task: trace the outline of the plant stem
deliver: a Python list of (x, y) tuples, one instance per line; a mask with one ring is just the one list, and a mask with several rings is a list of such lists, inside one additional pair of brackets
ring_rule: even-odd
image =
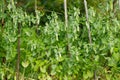
[(18, 44), (17, 51), (17, 67), (16, 71), (17, 71), (16, 75), (16, 79), (19, 80), (19, 75), (20, 63), (20, 35), (21, 25), (22, 24), (18, 23), (18, 41), (17, 46)]
[[(3, 17), (1, 22), (2, 26), (1, 32), (3, 35), (4, 31), (4, 27), (5, 21)], [(7, 1), (3, 0), (2, 13), (4, 14), (6, 6), (6, 2)], [(2, 64), (5, 65), (6, 63), (6, 57), (4, 57), (6, 56), (2, 57)], [(5, 70), (4, 80), (9, 80), (7, 78), (7, 74)], [(5, 52), (4, 54), (6, 54)], [(3, 37), (2, 36), (2, 38), (3, 38)]]
[[(90, 28), (89, 19), (88, 13), (87, 2), (88, 1), (84, 0), (84, 4), (86, 16), (86, 25), (88, 29), (88, 35), (89, 39), (90, 47), (92, 47), (92, 40)], [(97, 80), (97, 73), (96, 75), (97, 72), (95, 68), (94, 73), (94, 80)]]
[(36, 34), (38, 34), (38, 28), (39, 22), (39, 18), (37, 10), (37, 0), (35, 0), (35, 8), (36, 20)]
[(84, 0), (84, 3), (86, 15), (86, 25), (88, 29), (88, 35), (90, 44), (92, 44), (91, 31), (90, 31), (89, 18), (88, 13), (87, 2), (88, 1)]
[(67, 8), (67, 0), (64, 0), (64, 8), (65, 20), (65, 30), (67, 30), (68, 25), (68, 21)]
[(68, 55), (70, 55), (69, 51), (70, 49), (69, 41), (68, 36), (68, 21), (67, 8), (67, 0), (64, 0), (64, 11), (65, 21), (65, 25), (66, 37), (67, 42), (66, 49)]
[(120, 11), (120, 0), (118, 1), (119, 9)]
[(113, 11), (114, 15), (116, 12), (115, 5), (116, 7), (117, 0), (114, 0), (113, 3)]

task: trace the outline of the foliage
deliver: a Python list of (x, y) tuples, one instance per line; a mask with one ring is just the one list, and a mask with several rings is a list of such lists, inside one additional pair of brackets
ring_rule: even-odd
[[(120, 45), (120, 39), (119, 41), (120, 33), (120, 23), (119, 18), (115, 17), (111, 10), (109, 2), (105, 3), (109, 5), (107, 6), (101, 6), (103, 7), (102, 12), (98, 14), (97, 11), (100, 11), (99, 10), (90, 5), (89, 8), (89, 20), (91, 28), (92, 41), (92, 45), (89, 44), (88, 37), (87, 27), (85, 25), (85, 18), (84, 11), (82, 14), (81, 9), (76, 6), (76, 8), (71, 2), (71, 6), (68, 12), (69, 20), (67, 31), (66, 32), (64, 22), (62, 19), (57, 13), (58, 12), (53, 12), (52, 11), (50, 15), (46, 15), (48, 21), (44, 25), (38, 24), (42, 21), (43, 14), (42, 12), (38, 10), (36, 11), (36, 15), (27, 13), (20, 7), (16, 7), (14, 4), (8, 3), (5, 14), (2, 10), (3, 5), (1, 1), (1, 11), (0, 20), (4, 19), (5, 20), (4, 27), (4, 31), (2, 33), (3, 27), (1, 24), (0, 27), (0, 62), (0, 79), (3, 80), (4, 76), (7, 75), (8, 80), (13, 80), (17, 78), (15, 78), (16, 70), (17, 48), (17, 39), (19, 35), (20, 37), (21, 42), (20, 47), (21, 52), (20, 63), (20, 79), (23, 80), (63, 80), (90, 80), (94, 79), (94, 74), (96, 71), (97, 78), (105, 80), (116, 80), (120, 79), (120, 49), (119, 51)], [(20, 35), (16, 34), (18, 33), (18, 23), (21, 23), (21, 33)], [(68, 54), (66, 45), (68, 44), (70, 45), (69, 54)], [(3, 65), (2, 58), (5, 57), (6, 61)], [(66, 38), (66, 34), (68, 34), (68, 38)], [(78, 2), (74, 3), (73, 4), (75, 4), (79, 2), (79, 0), (77, 0)], [(102, 13), (106, 11), (105, 15)], [(108, 9), (108, 11), (105, 10)], [(32, 1), (34, 0), (29, 0)]]

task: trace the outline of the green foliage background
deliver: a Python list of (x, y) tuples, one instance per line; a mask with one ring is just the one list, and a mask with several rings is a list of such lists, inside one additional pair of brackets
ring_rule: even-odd
[[(23, 80), (90, 80), (94, 79), (94, 74), (96, 71), (97, 78), (103, 80), (120, 80), (120, 20), (119, 11), (117, 5), (115, 9), (117, 13), (113, 13), (113, 3), (112, 5), (113, 0), (91, 0), (93, 1), (88, 0), (89, 15), (89, 19), (91, 31), (92, 41), (92, 45), (89, 44), (88, 31), (86, 25), (85, 14), (84, 9), (84, 5), (82, 0), (68, 0), (68, 27), (67, 31), (65, 30), (64, 19), (64, 15), (63, 0), (37, 0), (37, 6), (38, 8), (35, 13), (34, 3), (35, 4), (34, 0), (9, 0), (5, 2), (1, 0), (0, 3), (0, 20), (4, 19), (4, 29), (1, 22), (0, 29), (0, 80), (4, 80), (4, 76), (7, 75), (8, 80), (15, 80), (16, 69), (17, 51), (17, 39), (20, 35), (21, 40), (20, 48), (21, 52), (20, 61), (20, 79)], [(17, 33), (18, 29), (18, 23), (21, 23), (21, 34), (19, 35)], [(69, 54), (66, 46), (69, 42), (70, 47)], [(2, 58), (5, 57), (6, 61), (3, 65)], [(66, 34), (68, 34), (68, 38), (66, 38)]]

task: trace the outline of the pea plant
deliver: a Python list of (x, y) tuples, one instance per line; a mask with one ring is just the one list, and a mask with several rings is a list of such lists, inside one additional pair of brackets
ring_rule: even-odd
[[(36, 4), (35, 10), (35, 14), (29, 14), (21, 8), (16, 7), (14, 2), (12, 1), (14, 0), (9, 0), (7, 6), (5, 7), (3, 2), (0, 2), (0, 9), (1, 7), (0, 14), (0, 22), (1, 20), (0, 29), (0, 80), (36, 80), (91, 80), (95, 79), (108, 80), (116, 80), (120, 79), (120, 43), (120, 38), (119, 40), (120, 34), (120, 22), (116, 16), (115, 18), (113, 14), (112, 16), (112, 11), (109, 12), (110, 15), (105, 14), (104, 18), (102, 13), (98, 14), (94, 8), (89, 6), (87, 15), (89, 15), (89, 18), (87, 20), (89, 23), (90, 28), (91, 32), (90, 34), (92, 43), (90, 45), (89, 41), (88, 32), (88, 28), (86, 27), (86, 18), (85, 14), (81, 13), (81, 9), (76, 7), (68, 9), (67, 14), (67, 24), (56, 12), (52, 11), (50, 15), (47, 15), (47, 20), (49, 20), (45, 22), (45, 25), (40, 25), (41, 21), (44, 14), (37, 10), (37, 6)], [(37, 1), (34, 2), (37, 4)], [(109, 9), (108, 7), (107, 5), (107, 9)]]

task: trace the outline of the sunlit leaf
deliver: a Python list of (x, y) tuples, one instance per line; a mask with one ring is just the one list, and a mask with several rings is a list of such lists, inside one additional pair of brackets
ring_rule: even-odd
[(22, 65), (25, 69), (26, 68), (29, 66), (29, 62), (27, 61), (23, 62), (22, 61)]

